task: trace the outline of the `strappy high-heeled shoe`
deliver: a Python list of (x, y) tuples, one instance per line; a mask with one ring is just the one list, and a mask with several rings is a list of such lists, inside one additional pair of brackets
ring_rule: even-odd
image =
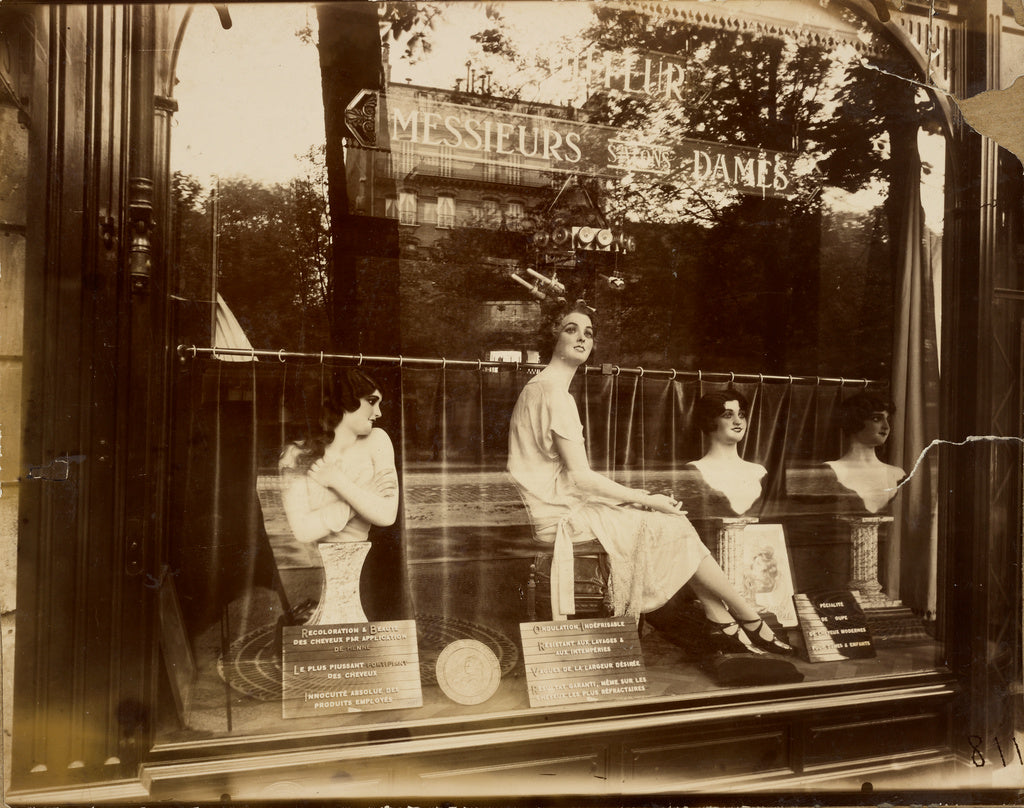
[[(791, 655), (795, 653), (795, 649), (778, 638), (772, 629), (760, 618), (743, 621), (738, 621), (738, 625), (744, 632), (754, 647), (768, 652), (783, 655)], [(770, 637), (763, 636), (762, 632), (765, 627), (769, 631)], [(746, 627), (752, 623), (756, 624), (751, 628)]]
[[(708, 623), (713, 627), (710, 638), (717, 651), (727, 654), (740, 653), (751, 653), (749, 649), (739, 636), (740, 625), (735, 621), (723, 623), (708, 619)], [(726, 629), (736, 626), (736, 631), (731, 633)]]

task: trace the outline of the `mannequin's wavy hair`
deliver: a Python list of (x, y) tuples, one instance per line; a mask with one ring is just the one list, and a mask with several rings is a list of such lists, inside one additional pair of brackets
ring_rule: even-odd
[[(541, 306), (542, 319), (541, 332), (541, 344), (544, 346), (540, 356), (542, 363), (546, 364), (551, 360), (562, 322), (568, 316), (575, 313), (585, 314), (594, 323), (596, 310), (586, 304), (585, 300), (579, 299), (571, 303), (560, 300), (549, 303), (545, 301)], [(597, 342), (595, 338), (594, 349), (591, 353), (591, 360), (597, 347)]]
[(701, 432), (706, 433), (714, 432), (717, 426), (716, 422), (725, 410), (725, 404), (730, 401), (737, 401), (739, 408), (749, 416), (750, 405), (748, 399), (736, 389), (730, 386), (724, 390), (708, 392), (699, 399), (695, 406), (694, 413), (694, 423)]
[(844, 434), (854, 434), (860, 431), (873, 414), (880, 412), (885, 412), (891, 416), (895, 414), (896, 408), (894, 402), (880, 395), (871, 393), (858, 393), (844, 400), (839, 406), (838, 417), (839, 426)]
[(357, 368), (348, 367), (332, 371), (324, 380), (324, 390), (320, 410), (319, 421), (311, 425), (310, 434), (296, 445), (299, 451), (295, 461), (298, 468), (307, 469), (317, 460), (322, 458), (328, 445), (334, 440), (336, 428), (345, 413), (355, 412), (360, 407), (362, 399), (379, 390), (379, 386), (369, 375)]

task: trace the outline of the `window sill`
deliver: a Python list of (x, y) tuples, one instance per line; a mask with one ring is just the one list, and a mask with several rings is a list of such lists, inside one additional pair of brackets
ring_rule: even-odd
[[(698, 698), (620, 703), (601, 709), (565, 709), (508, 716), (492, 716), (473, 725), (467, 722), (384, 728), (343, 737), (335, 733), (258, 739), (224, 739), (191, 744), (168, 744), (153, 749), (153, 759), (141, 767), (140, 782), (153, 799), (217, 799), (226, 789), (233, 799), (284, 796), (280, 789), (291, 783), (290, 799), (303, 796), (302, 787), (315, 789), (309, 796), (371, 796), (381, 787), (398, 786), (397, 793), (446, 795), (503, 793), (508, 777), (561, 771), (565, 775), (545, 782), (551, 793), (567, 793), (565, 789), (612, 793), (608, 788), (618, 781), (622, 793), (644, 793), (681, 787), (682, 779), (664, 779), (673, 768), (672, 778), (693, 778), (715, 789), (776, 787), (831, 773), (912, 765), (950, 759), (952, 743), (952, 703), (959, 689), (953, 677), (939, 670), (920, 673), (794, 686), (751, 688), (703, 694)], [(688, 772), (694, 756), (685, 753), (690, 747), (708, 749), (707, 771)], [(338, 772), (351, 772), (351, 778), (338, 779)]]

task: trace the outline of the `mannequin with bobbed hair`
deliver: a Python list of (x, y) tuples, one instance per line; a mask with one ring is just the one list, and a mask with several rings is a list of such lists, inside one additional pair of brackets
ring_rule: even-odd
[(841, 487), (857, 496), (864, 509), (873, 514), (880, 512), (892, 499), (906, 475), (902, 468), (883, 462), (876, 452), (887, 440), (891, 430), (890, 419), (895, 412), (895, 406), (889, 399), (867, 392), (856, 394), (844, 400), (840, 406), (838, 420), (847, 448), (842, 456), (825, 464), (831, 469)]
[(381, 395), (375, 382), (358, 368), (345, 368), (331, 374), (326, 381), (318, 428), (307, 438), (286, 447), (279, 462), (279, 469), (285, 478), (283, 499), (286, 516), (297, 540), (306, 543), (324, 541), (360, 541), (366, 539), (370, 525), (388, 526), (397, 518), (398, 491), (393, 447), (387, 433), (373, 425), (380, 414)]
[(536, 539), (552, 546), (552, 612), (557, 620), (574, 613), (572, 545), (597, 540), (609, 558), (611, 568), (613, 608), (616, 614), (654, 613), (668, 606), (687, 583), (701, 603), (707, 620), (714, 628), (714, 643), (721, 652), (746, 654), (748, 647), (740, 638), (741, 632), (757, 648), (781, 655), (794, 653), (792, 647), (781, 640), (728, 580), (685, 515), (682, 504), (669, 494), (636, 489), (619, 483), (591, 468), (577, 403), (568, 390), (576, 371), (590, 358), (595, 338), (593, 311), (578, 304), (561, 313), (550, 361), (522, 389), (510, 419), (508, 469), (529, 511)]
[(709, 443), (707, 450), (701, 458), (687, 465), (697, 470), (709, 490), (707, 495), (709, 515), (724, 516), (740, 516), (752, 511), (762, 495), (762, 483), (768, 470), (759, 464), (743, 460), (739, 455), (738, 446), (746, 436), (748, 422), (749, 402), (740, 391), (730, 387), (723, 390), (709, 392), (699, 399), (694, 409), (694, 424), (705, 436)]
[[(578, 299), (573, 302), (568, 302), (561, 297), (555, 300), (547, 299), (540, 304), (541, 315), (538, 333), (540, 340), (541, 349), (539, 355), (541, 364), (548, 364), (552, 358), (552, 354), (563, 319), (570, 314), (578, 313), (584, 315), (592, 320), (597, 311), (588, 305), (584, 299)], [(597, 348), (595, 339), (590, 358), (593, 359), (593, 351)]]

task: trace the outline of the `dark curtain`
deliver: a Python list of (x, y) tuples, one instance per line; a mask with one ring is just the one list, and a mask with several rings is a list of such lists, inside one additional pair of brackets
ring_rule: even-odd
[[(406, 368), (402, 373), (405, 428), (403, 490), (406, 514), (406, 544), (417, 611), (506, 626), (511, 632), (523, 616), (521, 591), (536, 550), (527, 514), (506, 471), (508, 421), (518, 393), (534, 370), (509, 368), (497, 372), (492, 368)], [(838, 402), (855, 390), (833, 383), (803, 384), (766, 380), (733, 384), (751, 401), (749, 432), (740, 447), (743, 458), (766, 466), (765, 496), (753, 516), (785, 524), (791, 543), (797, 586), (812, 589), (846, 580), (847, 546), (834, 513), (843, 506), (814, 488), (792, 483), (791, 469), (820, 474), (822, 462), (838, 457), (841, 444), (835, 417)], [(692, 424), (694, 404), (703, 393), (728, 387), (728, 382), (671, 379), (664, 374), (602, 373), (578, 373), (571, 387), (583, 421), (591, 466), (629, 486), (673, 493), (680, 497), (699, 530), (724, 513), (709, 512), (707, 504), (698, 500), (695, 472), (684, 467), (706, 451), (706, 438)]]
[(896, 519), (888, 562), (888, 594), (923, 613), (935, 613), (937, 607), (938, 489), (936, 459), (927, 449), (938, 436), (939, 325), (935, 302), (935, 285), (941, 281), (941, 235), (931, 231), (922, 203), (922, 165), (916, 141), (911, 141), (905, 166), (893, 195), (903, 207), (895, 247), (898, 280), (893, 350), (892, 387), (897, 410), (893, 419), (891, 461), (905, 470), (909, 477), (895, 503)]
[[(524, 588), (536, 547), (524, 505), (506, 472), (508, 423), (516, 398), (534, 370), (519, 367), (405, 366), (367, 368), (383, 392), (381, 426), (393, 437), (401, 490), (400, 518), (394, 527), (370, 531), (372, 546), (359, 586), (364, 609), (372, 621), (432, 614), (498, 629), (513, 637), (525, 615)], [(170, 553), (179, 596), (190, 624), (197, 630), (216, 617), (225, 604), (263, 586), (280, 592), (282, 603), (300, 604), (319, 597), (320, 575), (315, 548), (295, 541), (281, 512), (277, 460), (283, 447), (305, 434), (318, 415), (326, 366), (268, 361), (229, 366), (215, 360), (194, 360), (183, 373), (179, 424), (187, 433), (176, 470), (179, 522)], [(848, 542), (835, 515), (844, 506), (811, 485), (822, 473), (822, 462), (839, 457), (841, 444), (835, 417), (839, 401), (854, 391), (849, 385), (745, 379), (732, 384), (751, 401), (748, 435), (740, 447), (741, 457), (767, 467), (763, 498), (747, 515), (784, 525), (798, 592), (844, 584), (848, 577)], [(707, 439), (693, 424), (693, 409), (701, 394), (728, 387), (729, 382), (651, 374), (592, 372), (578, 374), (570, 390), (578, 401), (592, 467), (628, 485), (678, 495), (707, 542), (715, 519), (727, 515), (703, 495), (688, 463), (703, 456)]]
[(194, 636), (219, 619), (227, 605), (258, 587), (279, 588), (277, 572), (257, 491), (259, 468), (259, 409), (257, 400), (255, 367), (250, 363), (243, 367), (216, 361), (195, 363), (179, 384), (177, 423), (185, 430), (184, 440), (177, 441), (179, 452), (174, 468), (172, 541), (169, 550), (169, 565), (185, 621)]

